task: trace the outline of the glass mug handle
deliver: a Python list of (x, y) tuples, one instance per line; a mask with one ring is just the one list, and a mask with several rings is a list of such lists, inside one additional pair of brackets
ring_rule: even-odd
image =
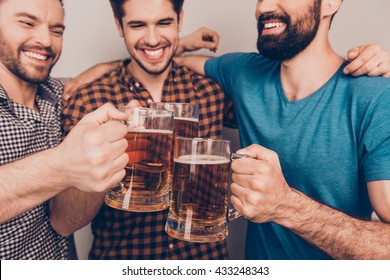
[(234, 208), (229, 208), (228, 211), (227, 215), (227, 219), (230, 223), (230, 221), (233, 221), (242, 215)]
[[(227, 216), (227, 220), (230, 221), (228, 222), (233, 221), (239, 217), (242, 216), (236, 209), (231, 206), (229, 208), (228, 206)], [(231, 154), (230, 158), (232, 162), (233, 161), (237, 159), (244, 158), (248, 158), (249, 156), (242, 154), (235, 153), (231, 153)]]

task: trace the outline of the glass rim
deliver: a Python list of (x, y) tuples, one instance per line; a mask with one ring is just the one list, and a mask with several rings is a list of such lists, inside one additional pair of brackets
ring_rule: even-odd
[(179, 105), (189, 105), (198, 106), (199, 108), (199, 104), (194, 103), (182, 102), (153, 102), (149, 105), (156, 104), (164, 104)]
[(162, 112), (166, 115), (173, 115), (174, 117), (174, 113), (168, 110), (160, 109), (151, 108), (145, 107), (134, 107), (123, 105), (125, 106), (119, 106), (118, 109), (119, 110), (123, 112), (126, 112), (122, 110), (125, 109), (136, 109), (140, 111), (160, 112)]
[(231, 143), (231, 140), (225, 139), (216, 139), (208, 138), (194, 137), (190, 137), (176, 136), (175, 139), (175, 141), (179, 140), (190, 141), (194, 141), (194, 140), (198, 141), (198, 143), (208, 142), (210, 141), (216, 143)]

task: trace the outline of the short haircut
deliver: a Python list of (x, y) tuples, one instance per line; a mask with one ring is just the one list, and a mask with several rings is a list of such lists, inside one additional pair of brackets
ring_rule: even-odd
[[(121, 25), (122, 25), (122, 19), (125, 15), (125, 13), (123, 7), (124, 3), (127, 1), (132, 1), (130, 0), (110, 0), (110, 3), (113, 10), (114, 16), (117, 18)], [(173, 8), (177, 15), (179, 21), (179, 16), (183, 6), (184, 0), (169, 0), (172, 4)]]

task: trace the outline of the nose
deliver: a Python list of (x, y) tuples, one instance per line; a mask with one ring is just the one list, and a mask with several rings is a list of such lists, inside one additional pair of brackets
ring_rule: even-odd
[(43, 26), (41, 27), (36, 29), (34, 36), (35, 40), (35, 42), (42, 46), (46, 48), (51, 47), (52, 43), (52, 38), (51, 31), (48, 29), (50, 28), (44, 27)]
[(277, 1), (275, 0), (258, 0), (257, 2), (255, 15), (257, 20), (259, 16), (263, 14), (275, 12), (277, 9)]
[(160, 33), (158, 29), (159, 28), (154, 27), (150, 27), (149, 29), (148, 27), (147, 33), (145, 37), (145, 42), (149, 45), (153, 47), (158, 45), (160, 41)]

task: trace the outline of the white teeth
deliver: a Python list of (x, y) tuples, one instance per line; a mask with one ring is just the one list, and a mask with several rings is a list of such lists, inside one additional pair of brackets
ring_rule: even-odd
[(157, 57), (161, 55), (163, 53), (163, 49), (161, 48), (162, 49), (154, 50), (145, 50), (145, 53), (149, 56), (153, 57)]
[(279, 22), (275, 22), (273, 23), (268, 23), (264, 24), (264, 28), (267, 29), (279, 27), (283, 25), (284, 24)]
[(27, 55), (26, 56), (36, 59), (41, 60), (47, 60), (48, 57), (46, 56), (31, 52), (23, 52)]

